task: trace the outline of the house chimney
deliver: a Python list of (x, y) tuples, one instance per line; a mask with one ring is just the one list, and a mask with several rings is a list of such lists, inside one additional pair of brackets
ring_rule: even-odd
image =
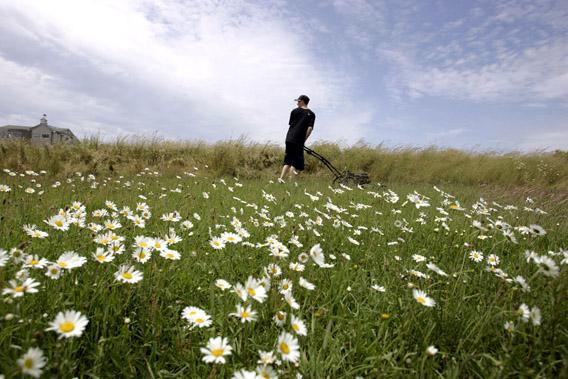
[(40, 120), (40, 124), (43, 125), (47, 126), (47, 120), (46, 116), (47, 118), (46, 114), (43, 114), (43, 116)]

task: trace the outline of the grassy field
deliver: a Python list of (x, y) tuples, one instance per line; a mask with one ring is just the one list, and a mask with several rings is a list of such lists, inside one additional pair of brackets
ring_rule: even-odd
[[(264, 176), (237, 179), (231, 176), (220, 176), (215, 167), (184, 165), (146, 169), (139, 164), (123, 169), (87, 170), (73, 173), (71, 159), (61, 159), (59, 169), (50, 161), (31, 162), (24, 146), (19, 159), (6, 163), (0, 177), (0, 283), (4, 292), (0, 306), (0, 371), (6, 378), (21, 377), (23, 372), (51, 377), (100, 377), (203, 378), (246, 377), (256, 370), (266, 377), (295, 378), (461, 377), (568, 377), (567, 271), (568, 255), (568, 202), (549, 186), (514, 187), (493, 183), (482, 187), (468, 183), (411, 183), (393, 180), (364, 187), (331, 187), (329, 178), (319, 171), (296, 182), (278, 183)], [(230, 347), (212, 344), (215, 337), (225, 337)], [(81, 317), (62, 316), (63, 311), (78, 311)], [(55, 155), (57, 150), (42, 150), (41, 154)]]

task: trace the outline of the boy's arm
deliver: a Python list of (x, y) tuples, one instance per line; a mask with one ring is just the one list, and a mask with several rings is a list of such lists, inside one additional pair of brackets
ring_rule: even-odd
[(306, 142), (308, 138), (311, 134), (313, 129), (313, 128), (314, 127), (308, 127), (307, 130), (305, 140)]

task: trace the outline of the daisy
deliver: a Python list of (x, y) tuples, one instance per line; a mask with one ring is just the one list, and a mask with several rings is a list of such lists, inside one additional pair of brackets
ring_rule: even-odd
[(277, 349), (281, 356), (284, 361), (289, 361), (293, 363), (296, 363), (300, 357), (298, 341), (293, 335), (286, 332), (282, 332), (278, 339), (278, 344)]
[(257, 378), (268, 379), (277, 379), (278, 375), (276, 371), (270, 366), (266, 365), (261, 365), (256, 368), (256, 374), (258, 375)]
[(382, 293), (386, 292), (386, 290), (384, 286), (380, 286), (376, 284), (375, 284), (371, 286), (371, 288), (378, 292), (384, 292)]
[(61, 215), (55, 215), (46, 220), (43, 221), (54, 228), (54, 229), (58, 230), (65, 231), (69, 229), (69, 224), (66, 217)]
[(292, 309), (299, 309), (300, 307), (299, 305), (293, 296), (291, 291), (289, 291), (284, 294), (284, 299)]
[(293, 282), (289, 279), (282, 279), (279, 286), (280, 288), (280, 292), (283, 293), (284, 293), (292, 289), (293, 285)]
[(161, 251), (165, 249), (167, 249), (168, 244), (166, 243), (168, 242), (163, 239), (157, 238), (152, 241), (152, 247), (156, 250)]
[(37, 293), (38, 291), (37, 287), (41, 284), (40, 283), (31, 278), (26, 278), (22, 283), (18, 283), (18, 281), (14, 280), (10, 280), (9, 283), (11, 287), (5, 288), (1, 291), (3, 295), (10, 295), (14, 298), (23, 297), (25, 293)]
[(186, 319), (189, 323), (196, 326), (200, 328), (209, 327), (212, 323), (210, 316), (203, 310), (197, 307), (190, 306), (185, 308), (182, 312), (182, 318)]
[(62, 269), (61, 268), (59, 265), (55, 264), (53, 264), (47, 268), (45, 275), (51, 279), (56, 280), (60, 278)]
[(181, 257), (180, 253), (177, 251), (171, 249), (165, 248), (167, 249), (163, 249), (160, 253), (160, 256), (170, 260), (179, 260)]
[(143, 273), (139, 271), (135, 270), (134, 266), (122, 265), (119, 267), (119, 271), (115, 272), (114, 276), (116, 281), (119, 281), (127, 283), (137, 283), (143, 279)]
[(42, 368), (46, 365), (47, 361), (44, 355), (42, 350), (38, 348), (29, 348), (25, 354), (21, 358), (17, 360), (17, 362), (23, 373), (31, 376), (35, 378), (39, 378), (42, 373)]
[(505, 330), (510, 333), (513, 333), (515, 329), (515, 326), (514, 322), (510, 321), (506, 321), (504, 325)]
[(168, 245), (173, 245), (177, 243), (182, 241), (183, 239), (177, 235), (174, 228), (169, 228), (169, 234), (165, 235), (164, 238), (164, 239)]
[(433, 263), (428, 263), (427, 266), (427, 268), (433, 271), (438, 274), (438, 275), (447, 277), (449, 275), (442, 270), (436, 265)]
[(219, 288), (224, 291), (231, 288), (232, 287), (230, 283), (223, 279), (218, 279), (217, 281), (216, 279), (215, 285)]
[(298, 256), (298, 261), (303, 264), (307, 263), (309, 259), (309, 255), (305, 253), (300, 253)]
[(148, 249), (152, 248), (153, 242), (151, 238), (143, 236), (136, 236), (135, 238), (135, 242), (133, 246), (133, 247), (137, 248), (141, 248)]
[(96, 252), (94, 254), (93, 252), (93, 257), (97, 262), (101, 263), (105, 263), (113, 261), (115, 257), (111, 252), (109, 252), (102, 248), (97, 248)]
[(87, 262), (87, 258), (83, 257), (72, 251), (65, 252), (57, 259), (56, 264), (63, 269), (70, 270), (75, 268), (80, 267)]
[(471, 251), (469, 254), (470, 261), (471, 260), (475, 262), (478, 263), (482, 261), (484, 257), (482, 253), (479, 251)]
[(221, 239), (222, 239), (226, 242), (233, 243), (235, 244), (242, 241), (242, 237), (235, 233), (225, 232), (221, 234)]
[(556, 263), (553, 259), (547, 256), (541, 256), (536, 259), (535, 260), (536, 263), (540, 265), (539, 272), (540, 272), (546, 276), (555, 278), (559, 276), (559, 268)]
[(0, 249), (0, 267), (4, 267), (6, 264), (10, 256), (9, 256), (7, 251), (2, 249)]
[(514, 281), (520, 285), (523, 292), (530, 292), (530, 287), (527, 282), (525, 278), (519, 275), (514, 278)]
[(272, 263), (266, 267), (264, 271), (266, 275), (272, 276), (274, 277), (278, 277), (281, 275), (282, 271), (279, 265)]
[(292, 328), (296, 334), (304, 336), (308, 335), (307, 334), (307, 329), (305, 323), (300, 319), (293, 315), (291, 315), (291, 324)]
[(539, 308), (535, 306), (533, 307), (532, 307), (529, 314), (529, 318), (533, 325), (536, 326), (540, 325), (541, 323), (541, 313)]
[(303, 272), (305, 268), (306, 267), (302, 264), (297, 262), (292, 262), (289, 264), (289, 268), (294, 271), (299, 272)]
[(25, 260), (24, 263), (23, 267), (43, 268), (47, 266), (49, 262), (46, 258), (41, 258), (37, 255), (28, 255)]
[(250, 371), (243, 369), (240, 370), (233, 373), (232, 379), (259, 379), (255, 371)]
[(121, 228), (122, 226), (118, 220), (106, 220), (104, 223), (104, 227), (109, 230), (113, 230)]
[(276, 326), (282, 326), (285, 324), (287, 316), (287, 313), (282, 311), (277, 311), (273, 318), (274, 322), (278, 325)]
[(31, 237), (34, 238), (38, 238), (42, 239), (47, 237), (48, 235), (49, 234), (40, 230), (34, 225), (24, 225), (23, 228), (26, 233)]
[(520, 305), (517, 311), (518, 314), (522, 321), (526, 323), (529, 321), (530, 315), (530, 308), (524, 303)]
[(262, 286), (260, 282), (251, 276), (250, 275), (244, 285), (248, 295), (258, 302), (263, 303), (267, 296), (266, 290), (264, 286)]
[(487, 261), (490, 266), (497, 266), (499, 263), (500, 262), (500, 258), (498, 256), (494, 254), (490, 254), (487, 258)]
[(235, 313), (231, 313), (228, 315), (233, 316), (240, 318), (242, 323), (255, 321), (257, 318), (257, 312), (252, 310), (251, 311), (251, 306), (249, 304), (246, 308), (237, 303), (236, 309), (237, 308)]
[(218, 337), (214, 338), (210, 338), (207, 344), (206, 348), (200, 348), (200, 351), (204, 354), (203, 361), (207, 363), (219, 363), (224, 364), (226, 361), (225, 356), (231, 355), (232, 351), (232, 347), (228, 344), (228, 338)]
[(436, 304), (435, 300), (430, 297), (423, 291), (415, 289), (413, 289), (413, 295), (416, 300), (416, 301), (425, 306), (430, 307), (434, 307)]
[(233, 290), (238, 297), (243, 301), (246, 301), (248, 297), (248, 293), (244, 286), (240, 283), (236, 283), (233, 287)]
[(427, 349), (426, 350), (426, 354), (430, 356), (433, 356), (437, 354), (439, 350), (434, 346), (432, 344), (430, 347), (429, 345)]
[(50, 322), (48, 327), (45, 331), (56, 331), (59, 335), (59, 339), (63, 338), (76, 337), (81, 336), (85, 328), (89, 321), (86, 317), (79, 312), (72, 310), (58, 313), (54, 321)]
[(132, 256), (136, 261), (141, 263), (143, 264), (147, 262), (151, 257), (151, 251), (148, 249), (141, 248), (137, 248), (132, 254)]
[(532, 234), (538, 236), (542, 236), (546, 235), (546, 231), (540, 226), (535, 224), (530, 224), (529, 227), (531, 231)]
[(260, 357), (257, 363), (262, 365), (265, 366), (270, 365), (276, 362), (276, 357), (273, 351), (266, 352), (264, 351), (260, 351), (259, 349), (259, 355)]
[(210, 242), (210, 246), (217, 250), (220, 250), (224, 248), (225, 247), (225, 243), (223, 239), (219, 237), (213, 237)]
[(315, 285), (311, 283), (302, 277), (300, 277), (299, 280), (299, 285), (304, 288), (309, 290), (313, 290), (315, 289)]

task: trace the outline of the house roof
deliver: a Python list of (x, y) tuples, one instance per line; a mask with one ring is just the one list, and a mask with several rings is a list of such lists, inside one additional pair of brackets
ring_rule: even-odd
[(75, 138), (77, 138), (71, 130), (67, 128), (62, 128), (56, 127), (49, 125), (46, 123), (41, 123), (34, 126), (28, 126), (8, 125), (0, 126), (0, 129), (9, 130), (25, 130), (30, 131), (35, 128), (42, 126), (46, 126), (47, 128), (52, 130), (58, 133), (67, 134), (71, 135)]
[(5, 126), (1, 126), (0, 129), (10, 129), (25, 130), (29, 130), (33, 127), (26, 126), (8, 125), (3, 125)]

